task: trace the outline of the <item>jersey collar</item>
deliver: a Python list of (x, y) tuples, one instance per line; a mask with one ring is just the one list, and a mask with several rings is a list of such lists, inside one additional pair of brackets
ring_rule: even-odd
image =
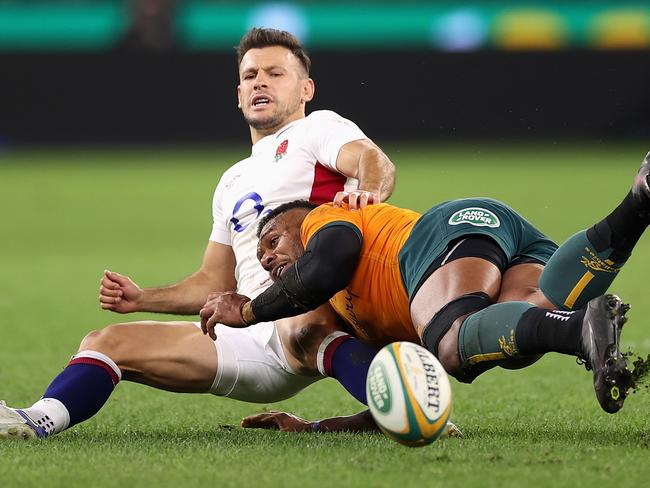
[(297, 123), (301, 121), (306, 120), (304, 117), (293, 121), (280, 128), (276, 133), (266, 136), (261, 139), (256, 143), (252, 147), (252, 156), (255, 156), (265, 149), (266, 145), (271, 144), (279, 137)]

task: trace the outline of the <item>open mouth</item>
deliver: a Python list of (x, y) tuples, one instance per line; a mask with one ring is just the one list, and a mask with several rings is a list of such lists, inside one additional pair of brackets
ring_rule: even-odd
[(280, 277), (284, 270), (286, 266), (285, 264), (282, 264), (275, 268), (273, 275), (274, 275), (274, 279), (278, 279)]
[(271, 99), (267, 96), (257, 95), (259, 96), (255, 96), (252, 100), (252, 106), (255, 107), (262, 107), (266, 106), (271, 103)]

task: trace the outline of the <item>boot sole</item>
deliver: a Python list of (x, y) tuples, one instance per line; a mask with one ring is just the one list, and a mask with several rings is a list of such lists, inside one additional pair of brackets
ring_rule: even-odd
[(616, 341), (608, 347), (606, 355), (604, 371), (605, 394), (607, 398), (612, 404), (610, 409), (606, 409), (607, 412), (614, 413), (621, 409), (628, 392), (634, 385), (631, 372), (627, 367), (627, 360), (621, 353), (619, 347), (619, 341), (621, 330), (627, 319), (625, 315), (630, 307), (624, 303), (615, 295), (607, 295), (606, 300), (607, 315), (612, 320)]
[(6, 424), (4, 425), (0, 424), (0, 440), (28, 440), (37, 439), (38, 437), (34, 430), (25, 424), (19, 423), (14, 424)]

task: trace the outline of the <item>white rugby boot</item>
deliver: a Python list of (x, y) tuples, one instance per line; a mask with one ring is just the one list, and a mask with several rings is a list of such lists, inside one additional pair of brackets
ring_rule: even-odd
[(11, 440), (30, 440), (46, 437), (46, 431), (41, 427), (37, 425), (25, 414), (19, 409), (15, 410), (7, 407), (4, 401), (0, 401), (0, 440), (10, 439)]

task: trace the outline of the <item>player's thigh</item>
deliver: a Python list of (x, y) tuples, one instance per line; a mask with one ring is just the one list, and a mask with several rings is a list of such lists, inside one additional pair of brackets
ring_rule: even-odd
[(526, 263), (511, 267), (504, 272), (498, 302), (517, 301), (525, 301), (540, 307), (552, 309), (554, 307), (550, 301), (546, 298), (539, 288), (539, 279), (544, 269), (543, 265), (535, 263)]
[(411, 301), (410, 309), (412, 321), (420, 338), (424, 330), (436, 313), (451, 301), (466, 294), (480, 292), (487, 294), (491, 299), (496, 300), (499, 293), (501, 281), (501, 274), (497, 266), (486, 260), (473, 257), (468, 257), (455, 260), (438, 269), (424, 281)]
[(89, 349), (104, 353), (116, 363), (122, 372), (123, 379), (178, 392), (205, 392), (209, 391), (217, 372), (217, 354), (214, 342), (191, 322), (159, 322), (147, 321), (111, 325), (101, 330), (90, 333), (81, 343), (80, 350)]
[(243, 329), (237, 329), (218, 324), (215, 329), (217, 336), (215, 343), (218, 353), (218, 373), (210, 390), (213, 394), (249, 402), (269, 403), (288, 399), (323, 376), (299, 374), (289, 366), (276, 326), (271, 322), (262, 322)]

